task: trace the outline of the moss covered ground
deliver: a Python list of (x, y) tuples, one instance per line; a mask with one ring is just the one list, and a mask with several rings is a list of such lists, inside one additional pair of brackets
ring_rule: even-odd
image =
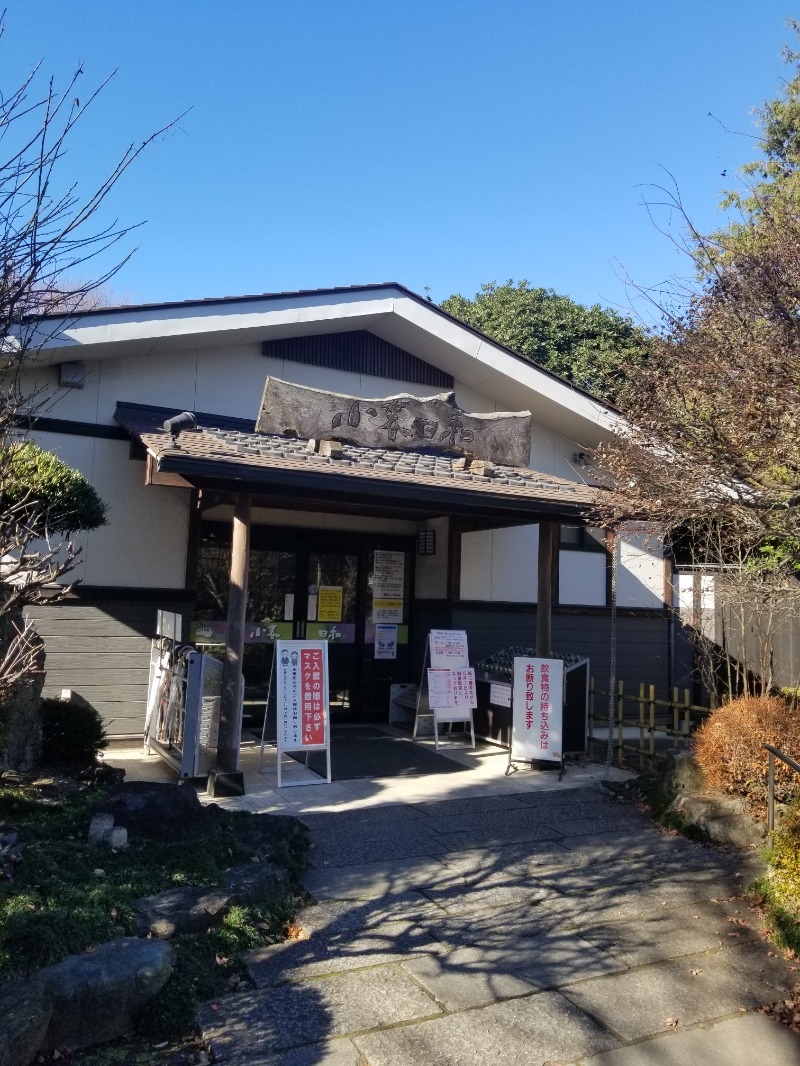
[[(31, 788), (0, 788), (0, 834), (14, 829), (24, 845), (21, 863), (14, 868), (13, 880), (0, 877), (0, 985), (26, 977), (38, 969), (119, 936), (135, 935), (136, 900), (178, 886), (218, 886), (228, 868), (255, 860), (269, 859), (296, 875), (305, 867), (307, 844), (304, 831), (294, 820), (223, 811), (218, 813), (211, 830), (198, 841), (166, 843), (134, 839), (126, 850), (113, 853), (106, 844), (88, 845), (86, 836), (91, 817), (102, 801), (102, 793), (87, 789), (44, 799)], [(121, 1046), (79, 1059), (82, 1063), (166, 1061), (148, 1056), (154, 1043), (172, 1042), (190, 1035), (197, 1003), (240, 986), (244, 980), (243, 952), (281, 940), (294, 916), (295, 899), (289, 898), (268, 909), (257, 906), (232, 907), (223, 924), (206, 932), (174, 938), (178, 965), (169, 983), (142, 1014), (137, 1034), (142, 1047)]]

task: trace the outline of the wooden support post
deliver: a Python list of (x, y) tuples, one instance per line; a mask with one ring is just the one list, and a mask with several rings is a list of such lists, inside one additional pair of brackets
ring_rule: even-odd
[(237, 493), (234, 508), (226, 643), (223, 666), (217, 761), (217, 768), (209, 778), (208, 792), (213, 795), (240, 795), (244, 793), (243, 776), (238, 770), (240, 736), (241, 696), (241, 679), (245, 632), (252, 496), (246, 493)]
[(538, 565), (537, 619), (536, 628), (536, 657), (549, 657), (552, 652), (552, 614), (553, 592), (555, 581), (555, 568), (558, 558), (559, 523), (550, 521), (539, 521)]

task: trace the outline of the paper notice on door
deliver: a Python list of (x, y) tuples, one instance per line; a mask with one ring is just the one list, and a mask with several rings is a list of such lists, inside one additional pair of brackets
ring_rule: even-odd
[(374, 658), (377, 660), (395, 660), (397, 656), (397, 625), (389, 624), (377, 624), (375, 628)]
[(467, 635), (465, 631), (456, 631), (432, 629), (430, 633), (430, 663), (433, 668), (465, 669), (469, 667), (469, 660), (467, 644)]
[(320, 586), (318, 594), (318, 621), (342, 622), (343, 596), (343, 588), (339, 586)]
[(373, 596), (380, 598), (403, 598), (404, 584), (405, 554), (401, 552), (393, 552), (376, 550), (374, 554), (373, 586)]
[(285, 594), (284, 613), (284, 621), (292, 621), (294, 612), (294, 594)]
[(373, 603), (373, 615), (372, 620), (374, 624), (383, 623), (391, 623), (398, 624), (403, 622), (403, 599), (374, 598)]
[(317, 618), (317, 595), (308, 595), (307, 614), (307, 621), (315, 621)]

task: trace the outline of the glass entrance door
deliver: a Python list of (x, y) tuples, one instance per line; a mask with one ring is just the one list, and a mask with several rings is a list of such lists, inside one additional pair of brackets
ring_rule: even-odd
[(358, 553), (343, 554), (311, 551), (307, 557), (307, 585), (305, 638), (326, 640), (328, 645), (331, 720), (350, 716), (358, 702), (356, 693), (358, 641), (357, 637), (359, 573), (360, 558)]
[[(418, 681), (411, 676), (410, 615), (414, 557), (408, 540), (362, 534), (323, 535), (317, 532), (254, 527), (251, 537), (244, 658), (245, 696), (244, 730), (260, 734), (270, 681), (276, 639), (320, 639), (328, 642), (331, 720), (387, 722), (391, 684)], [(197, 589), (190, 639), (204, 650), (221, 655), (225, 640), (230, 556), (230, 527), (210, 522), (204, 527), (199, 557)], [(267, 737), (275, 735), (268, 722)]]

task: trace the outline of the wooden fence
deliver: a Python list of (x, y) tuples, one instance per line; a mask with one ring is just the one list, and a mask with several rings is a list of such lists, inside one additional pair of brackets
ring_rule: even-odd
[(692, 704), (689, 689), (673, 689), (671, 699), (656, 699), (656, 685), (639, 683), (638, 693), (626, 692), (624, 681), (618, 681), (611, 723), (609, 721), (609, 692), (597, 688), (593, 677), (590, 681), (589, 702), (589, 752), (596, 757), (605, 754), (611, 724), (612, 743), (618, 764), (631, 756), (637, 756), (640, 764), (669, 748), (687, 746), (692, 733), (710, 712), (711, 708)]

